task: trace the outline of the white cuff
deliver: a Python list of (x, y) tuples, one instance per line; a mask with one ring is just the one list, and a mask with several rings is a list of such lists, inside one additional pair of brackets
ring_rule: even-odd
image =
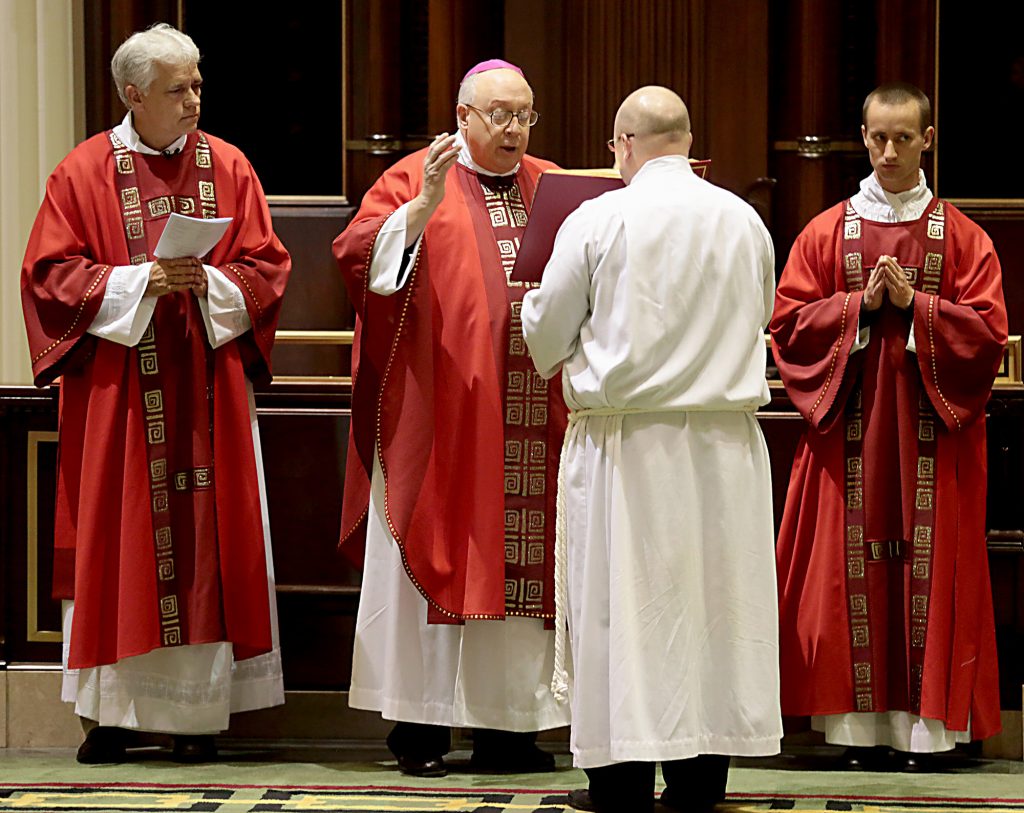
[(911, 317), (908, 337), (906, 347), (906, 351), (916, 353), (916, 341), (914, 329), (914, 314), (912, 313)]
[(870, 326), (862, 326), (859, 315), (858, 320), (857, 335), (851, 348), (850, 355), (867, 347), (870, 339)]
[(373, 249), (369, 273), (368, 287), (371, 292), (386, 296), (392, 295), (403, 287), (409, 276), (408, 272), (415, 262), (422, 239), (422, 232), (417, 238), (408, 262), (404, 264), (407, 240), (407, 214), (409, 203), (401, 206), (387, 219), (378, 233)]
[(145, 295), (152, 263), (146, 262), (138, 265), (115, 266), (111, 271), (99, 311), (87, 330), (91, 334), (130, 347), (137, 345), (150, 322), (155, 308), (157, 297)]
[(197, 301), (203, 316), (209, 342), (213, 348), (217, 348), (245, 333), (252, 327), (244, 296), (238, 286), (214, 266), (204, 264), (207, 280), (207, 297), (197, 297)]

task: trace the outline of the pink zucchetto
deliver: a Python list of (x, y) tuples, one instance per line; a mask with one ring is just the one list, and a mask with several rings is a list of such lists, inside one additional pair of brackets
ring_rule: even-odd
[(506, 69), (514, 71), (525, 78), (524, 74), (521, 68), (513, 64), (501, 59), (490, 59), (478, 63), (468, 70), (462, 80), (463, 82), (471, 76), (484, 72), (497, 69)]

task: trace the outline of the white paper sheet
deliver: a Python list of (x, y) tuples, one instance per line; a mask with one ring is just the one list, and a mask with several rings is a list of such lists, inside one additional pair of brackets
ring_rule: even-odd
[(224, 234), (232, 218), (223, 218), (203, 219), (184, 216), (175, 212), (171, 214), (154, 252), (154, 257), (170, 259), (185, 257), (203, 257), (214, 247)]

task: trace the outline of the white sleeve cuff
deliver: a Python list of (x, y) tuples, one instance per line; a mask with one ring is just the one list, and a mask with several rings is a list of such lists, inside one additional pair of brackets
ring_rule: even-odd
[(908, 337), (906, 346), (906, 350), (916, 354), (916, 340), (914, 328), (914, 316), (912, 313), (911, 317)]
[(111, 271), (99, 311), (87, 330), (91, 334), (130, 347), (137, 345), (150, 322), (155, 308), (157, 297), (145, 295), (152, 263), (146, 262), (138, 265), (115, 266)]
[(870, 338), (870, 326), (862, 326), (859, 315), (858, 320), (857, 335), (851, 348), (850, 356), (868, 346)]
[(250, 330), (252, 326), (243, 294), (236, 284), (214, 266), (204, 264), (207, 278), (207, 297), (197, 297), (197, 301), (203, 316), (209, 342), (213, 348), (217, 348)]
[(422, 233), (418, 236), (407, 261), (406, 256), (408, 203), (401, 206), (387, 219), (378, 233), (374, 244), (369, 274), (368, 287), (371, 292), (386, 296), (392, 295), (403, 287), (409, 276), (408, 271), (414, 263), (422, 240)]

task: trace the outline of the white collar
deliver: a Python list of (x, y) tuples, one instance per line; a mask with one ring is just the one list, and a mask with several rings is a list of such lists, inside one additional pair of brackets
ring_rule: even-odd
[(497, 173), (489, 171), (481, 167), (473, 159), (468, 145), (465, 141), (461, 129), (457, 129), (454, 143), (460, 148), (458, 162), (479, 174), (494, 177), (505, 177), (516, 174), (521, 166), (518, 162), (512, 171), (505, 173)]
[(921, 217), (933, 197), (923, 172), (920, 168), (918, 184), (911, 189), (898, 193), (890, 193), (883, 189), (874, 171), (860, 183), (860, 191), (851, 198), (851, 203), (858, 214), (865, 219), (881, 222), (905, 222), (915, 220)]
[(142, 154), (171, 156), (179, 152), (184, 148), (188, 135), (183, 135), (163, 150), (155, 150), (143, 143), (133, 125), (132, 116), (130, 110), (121, 123), (114, 127), (114, 133), (128, 149)]
[(687, 174), (693, 174), (688, 157), (683, 155), (664, 155), (649, 160), (638, 170), (631, 180), (631, 184), (648, 176), (653, 176), (663, 171), (681, 171)]

